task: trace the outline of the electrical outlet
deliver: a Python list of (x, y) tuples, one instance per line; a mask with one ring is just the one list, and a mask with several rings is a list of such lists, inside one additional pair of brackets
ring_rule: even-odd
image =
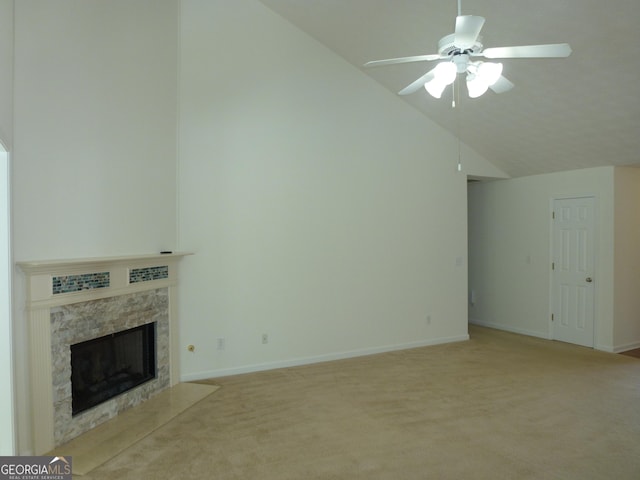
[(264, 333), (263, 333), (261, 338), (262, 344), (268, 344), (268, 334)]
[(221, 337), (219, 338), (217, 338), (217, 350), (225, 350), (225, 338)]

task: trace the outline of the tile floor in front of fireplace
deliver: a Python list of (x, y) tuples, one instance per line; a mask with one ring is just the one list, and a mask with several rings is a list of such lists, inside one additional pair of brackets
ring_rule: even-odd
[(156, 395), (145, 402), (123, 412), (116, 417), (83, 434), (51, 451), (47, 455), (72, 456), (72, 467), (74, 475), (84, 475), (160, 427), (193, 405), (217, 390), (217, 386), (192, 383), (180, 383)]

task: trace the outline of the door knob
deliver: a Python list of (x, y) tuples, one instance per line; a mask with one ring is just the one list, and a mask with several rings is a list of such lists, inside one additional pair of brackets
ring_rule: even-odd
[(591, 277), (587, 277), (586, 280), (587, 283), (591, 283), (593, 281)]

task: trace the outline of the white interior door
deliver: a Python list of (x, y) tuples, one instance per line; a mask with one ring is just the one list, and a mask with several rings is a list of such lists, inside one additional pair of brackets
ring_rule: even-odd
[(594, 244), (595, 234), (594, 207), (595, 201), (593, 197), (584, 197), (580, 198), (556, 199), (553, 206), (552, 299), (552, 326), (554, 339), (580, 345), (594, 347), (594, 284), (596, 280), (594, 275), (595, 253)]

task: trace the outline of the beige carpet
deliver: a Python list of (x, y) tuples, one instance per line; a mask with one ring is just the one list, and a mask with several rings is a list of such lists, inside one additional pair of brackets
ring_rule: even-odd
[(222, 388), (83, 478), (88, 480), (137, 479), (249, 479), (254, 480), (319, 479), (565, 479), (640, 480), (640, 360), (550, 341), (474, 327), (470, 328), (471, 341), (213, 380)]

